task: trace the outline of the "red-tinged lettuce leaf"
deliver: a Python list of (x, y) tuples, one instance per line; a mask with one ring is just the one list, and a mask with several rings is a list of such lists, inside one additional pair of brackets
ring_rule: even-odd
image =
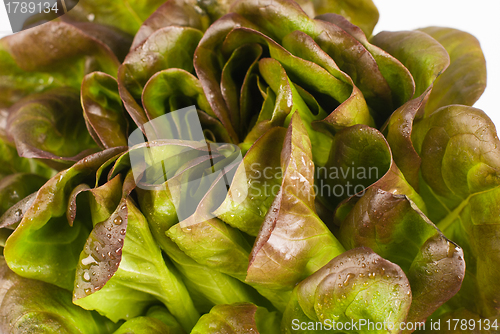
[[(66, 212), (67, 219), (69, 224), (72, 225), (78, 213), (83, 213), (84, 219), (92, 221), (92, 226), (94, 226), (98, 223), (108, 219), (117, 206), (121, 199), (121, 194), (122, 178), (120, 174), (111, 180), (99, 187), (91, 188), (86, 184), (81, 184), (74, 188), (70, 195)], [(78, 206), (80, 206), (80, 210), (76, 211)]]
[(221, 54), (220, 49), (225, 38), (232, 29), (237, 26), (241, 26), (254, 28), (254, 25), (240, 16), (235, 14), (229, 14), (213, 23), (207, 30), (200, 41), (194, 56), (194, 66), (198, 77), (208, 100), (214, 113), (226, 129), (233, 142), (239, 142), (240, 139), (231, 121), (230, 112), (222, 94), (220, 83), (223, 67), (227, 59)]
[[(288, 126), (295, 112), (304, 120), (303, 126), (307, 129), (307, 134), (311, 141), (312, 157), (315, 163), (319, 165), (324, 165), (328, 153), (330, 149), (331, 137), (321, 132), (315, 130), (312, 125), (313, 122), (323, 119), (327, 114), (322, 110), (316, 113), (313, 113), (299, 92), (299, 91), (289, 78), (287, 73), (281, 64), (277, 60), (270, 58), (265, 58), (260, 60), (259, 65), (260, 73), (270, 87), (278, 97), (279, 105), (276, 103), (273, 113), (276, 122), (284, 120), (282, 124), (276, 125)], [(285, 108), (281, 109), (283, 104)]]
[(130, 319), (143, 313), (146, 307), (158, 300), (165, 304), (168, 309), (178, 320), (184, 329), (188, 331), (194, 326), (199, 315), (193, 305), (187, 289), (173, 266), (165, 263), (160, 250), (150, 231), (146, 220), (140, 211), (134, 205), (129, 195), (134, 188), (133, 176), (130, 171), (123, 184), (122, 199), (115, 210), (108, 219), (96, 225), (84, 245), (76, 271), (76, 278), (74, 287), (73, 302), (86, 309), (95, 310), (116, 322), (121, 319)]
[(72, 291), (75, 275), (75, 269), (78, 263), (79, 255), (92, 226), (90, 222), (75, 220), (72, 227), (67, 221), (66, 214), (69, 197), (74, 188), (88, 178), (92, 179), (92, 174), (109, 158), (124, 150), (120, 148), (114, 148), (89, 156), (75, 164), (70, 168), (56, 175), (40, 188), (32, 205), (24, 215), (21, 222), (15, 231), (8, 239), (4, 251), (6, 261), (12, 270), (23, 277), (36, 279), (53, 284)]
[(347, 19), (340, 15), (334, 14), (324, 14), (315, 18), (333, 23), (341, 28), (361, 43), (372, 55), (377, 63), (382, 75), (383, 75), (391, 89), (393, 101), (393, 105), (396, 107), (402, 105), (413, 97), (415, 89), (415, 84), (412, 76), (408, 70), (403, 64), (386, 52), (369, 42), (364, 32), (357, 26), (349, 22)]
[(71, 89), (58, 89), (49, 92), (31, 95), (23, 99), (11, 107), (8, 122), (8, 133), (14, 140), (18, 153), (20, 157), (47, 159), (59, 162), (64, 166), (79, 160), (92, 153), (98, 152), (98, 147), (87, 131), (78, 93)]
[(135, 35), (144, 21), (161, 5), (166, 1), (164, 0), (117, 0), (107, 3), (102, 3), (96, 0), (80, 0), (76, 6), (70, 11), (66, 15), (72, 19), (84, 22), (93, 22), (105, 25), (113, 26), (131, 35)]
[(120, 63), (124, 60), (130, 49), (132, 42), (133, 36), (128, 34), (123, 31), (111, 26), (94, 23), (78, 22), (72, 21), (68, 16), (64, 16), (60, 19), (66, 23), (70, 24), (84, 32), (86, 34), (98, 40), (110, 48), (116, 56)]
[(281, 186), (281, 168), (280, 157), (286, 133), (286, 129), (279, 127), (273, 127), (255, 142), (250, 149), (244, 156), (242, 164), (239, 165), (227, 195), (223, 203), (214, 213), (221, 219), (228, 224), (252, 236), (257, 236), (266, 215), (274, 199), (273, 193), (277, 193), (276, 188)]
[(455, 105), (439, 109), (427, 118), (415, 122), (412, 135), (414, 146), (422, 161), (420, 172), (420, 192), (429, 209), (429, 217), (445, 235), (463, 248), (467, 269), (462, 288), (449, 303), (453, 308), (463, 307), (476, 314), (486, 317), (498, 315), (500, 308), (499, 267), (494, 264), (500, 261), (498, 239), (500, 213), (498, 203), (500, 192), (500, 144), (493, 123), (481, 110), (466, 106)]
[[(279, 61), (292, 81), (310, 93), (313, 97), (317, 96), (320, 101), (320, 108), (315, 112), (316, 116), (326, 117), (325, 110), (329, 113), (335, 109), (338, 105), (348, 99), (351, 93), (352, 88), (348, 80), (338, 72), (336, 77), (321, 66), (311, 61), (295, 56), (271, 39), (260, 32), (247, 28), (236, 28), (228, 34), (222, 46), (222, 52), (225, 54), (232, 54), (231, 59), (238, 50), (248, 44), (258, 43), (262, 45), (265, 49), (269, 50), (270, 57)], [(302, 43), (297, 43), (292, 45), (298, 47)], [(306, 41), (314, 43), (312, 40), (308, 41), (305, 36)], [(292, 43), (288, 38), (287, 40), (291, 45)], [(328, 56), (323, 54), (324, 58)]]
[(127, 146), (128, 128), (128, 124), (119, 93), (116, 79), (102, 72), (94, 72), (87, 75), (83, 80), (80, 94), (87, 128), (95, 141), (103, 149), (120, 146)]
[(8, 209), (21, 200), (31, 194), (38, 191), (38, 189), (48, 180), (41, 176), (34, 174), (16, 173), (5, 177), (0, 180), (0, 216), (4, 214)]
[(370, 37), (376, 24), (377, 24), (379, 17), (379, 12), (372, 0), (310, 0), (314, 5), (315, 14), (319, 15), (331, 13), (339, 14), (351, 23), (359, 27), (366, 36)]
[(420, 96), (406, 103), (395, 111), (391, 116), (381, 131), (385, 134), (387, 141), (390, 145), (394, 161), (400, 169), (408, 183), (418, 192), (419, 190), (419, 172), (421, 160), (414, 147), (412, 141), (411, 136), (413, 129), (413, 122), (418, 115), (422, 114), (429, 96), (431, 92), (431, 87)]
[(346, 249), (351, 249), (359, 247), (368, 247), (384, 258), (400, 266), (406, 274), (411, 285), (413, 300), (407, 321), (416, 322), (424, 321), (429, 316), (439, 307), (456, 294), (460, 289), (465, 273), (465, 262), (463, 258), (463, 250), (445, 237), (436, 227), (405, 195), (394, 195), (371, 186), (353, 208), (342, 223), (338, 234), (340, 240)]
[(446, 70), (450, 63), (450, 58), (445, 48), (437, 41), (425, 33), (418, 31), (408, 31), (392, 32), (384, 31), (372, 37), (371, 42), (375, 45), (381, 48), (399, 60), (402, 64), (406, 66), (414, 78), (416, 87), (415, 92), (415, 96), (420, 96), (432, 85), (438, 76)]
[(52, 22), (3, 38), (0, 42), (0, 105), (10, 106), (26, 95), (43, 92), (56, 87), (71, 87), (79, 90), (84, 76), (92, 71), (101, 71), (113, 76), (117, 75), (119, 62), (111, 50), (105, 45), (72, 25), (61, 22)]
[(165, 69), (172, 68), (178, 68), (189, 72), (193, 72), (193, 56), (195, 49), (203, 35), (201, 31), (188, 27), (179, 27), (173, 26), (160, 29), (154, 33), (145, 41), (130, 52), (121, 66), (118, 73), (118, 80), (120, 96), (127, 110), (134, 121), (141, 129), (149, 120), (145, 113), (141, 104), (141, 99), (144, 87), (150, 78), (156, 73)]
[(339, 27), (331, 23), (320, 20), (314, 20), (308, 17), (303, 11), (298, 4), (290, 0), (275, 0), (257, 1), (244, 0), (236, 2), (231, 9), (258, 27), (257, 29), (280, 44), (285, 36), (297, 30), (301, 31), (312, 37), (317, 44), (336, 62), (340, 69), (352, 77), (354, 82), (362, 92), (368, 103), (377, 112), (385, 113), (392, 109), (392, 101), (390, 88), (380, 71), (375, 60), (362, 44)]
[(237, 304), (216, 305), (208, 314), (203, 315), (193, 329), (192, 334), (214, 334), (218, 333), (233, 334), (253, 333), (258, 334), (273, 334), (278, 333), (280, 328), (278, 315), (274, 312), (269, 312), (264, 308), (248, 303), (239, 303)]
[(168, 0), (155, 11), (143, 24), (135, 36), (132, 48), (133, 49), (144, 42), (149, 36), (159, 29), (171, 26), (182, 26), (195, 28), (201, 31), (205, 31), (211, 23), (207, 13), (199, 6), (196, 0)]
[(319, 65), (329, 72), (334, 77), (346, 83), (352, 87), (350, 96), (344, 101), (333, 111), (325, 110), (331, 113), (323, 120), (314, 122), (313, 127), (333, 134), (343, 128), (359, 124), (365, 124), (371, 126), (375, 125), (374, 121), (362, 93), (354, 84), (352, 79), (346, 74), (340, 70), (334, 60), (324, 51), (319, 46), (311, 37), (304, 33), (297, 30), (284, 37), (282, 43), (284, 48), (295, 56)]
[(252, 250), (249, 267), (247, 271), (246, 282), (272, 289), (290, 291), (299, 282), (316, 271), (345, 250), (316, 214), (314, 203), (315, 196), (314, 183), (314, 165), (312, 161), (311, 146), (305, 127), (297, 112), (293, 117), (288, 129), (281, 154), (281, 165), (282, 181), (281, 186), (277, 194), (270, 194), (276, 196), (265, 218)]
[[(353, 323), (358, 324), (358, 333), (368, 334), (381, 333), (400, 333), (398, 324), (405, 321), (412, 301), (412, 296), (408, 280), (400, 267), (384, 259), (368, 248), (363, 247), (350, 250), (338, 256), (322, 268), (296, 286), (291, 299), (284, 314), (281, 326), (282, 333), (292, 334), (296, 332), (297, 326), (303, 325), (301, 333), (329, 333), (333, 322), (345, 325)], [(394, 324), (391, 331), (388, 326), (381, 330), (375, 330), (366, 326), (360, 327), (359, 323), (363, 320), (367, 322)], [(315, 322), (322, 322), (324, 330), (316, 331)], [(312, 328), (308, 325), (313, 324)]]
[(3, 258), (0, 258), (0, 332), (5, 333), (19, 334), (28, 333), (93, 334), (106, 334), (111, 333), (116, 329), (117, 325), (93, 312), (86, 311), (71, 303), (71, 292), (44, 282), (23, 278), (17, 275), (8, 268)]
[(478, 40), (470, 34), (456, 29), (437, 27), (429, 27), (420, 30), (428, 34), (441, 43), (449, 54), (451, 63), (448, 69), (436, 80), (426, 108), (427, 115), (441, 107), (454, 104), (459, 104), (471, 106), (477, 101), (484, 91), (486, 86), (486, 62)]
[(56, 171), (48, 167), (38, 160), (20, 157), (14, 144), (7, 140), (4, 136), (0, 134), (0, 176), (4, 176), (16, 173), (27, 173), (39, 175), (48, 179), (56, 174)]

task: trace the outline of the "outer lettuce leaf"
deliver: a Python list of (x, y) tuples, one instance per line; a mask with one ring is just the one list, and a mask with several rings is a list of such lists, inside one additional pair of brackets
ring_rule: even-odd
[(95, 0), (80, 0), (74, 8), (66, 14), (73, 19), (85, 22), (93, 22), (101, 24), (113, 26), (132, 35), (138, 31), (141, 25), (165, 0), (139, 0), (115, 1), (107, 3), (103, 3)]
[(428, 34), (440, 42), (449, 54), (451, 62), (449, 68), (436, 81), (433, 88), (426, 107), (426, 114), (429, 115), (438, 108), (453, 104), (459, 104), (471, 106), (477, 101), (484, 91), (486, 86), (486, 62), (478, 40), (473, 36), (468, 33), (458, 30), (450, 28), (434, 27), (429, 27), (420, 30)]
[(237, 303), (239, 304), (220, 305), (216, 305), (209, 313), (202, 316), (191, 333), (194, 334), (213, 334), (217, 333), (238, 334), (248, 333), (263, 334), (274, 334), (279, 332), (279, 318), (275, 312), (269, 312), (264, 308), (248, 303)]
[(0, 105), (10, 106), (21, 98), (29, 94), (42, 92), (58, 87), (71, 87), (75, 89), (80, 89), (82, 80), (85, 75), (94, 71), (101, 71), (113, 76), (117, 75), (119, 63), (115, 55), (107, 46), (73, 26), (62, 22), (50, 22), (40, 26), (3, 38), (0, 43)]
[(98, 311), (114, 321), (121, 319), (129, 319), (142, 314), (146, 307), (156, 300), (160, 299), (188, 332), (194, 325), (199, 316), (185, 287), (174, 268), (167, 266), (142, 214), (134, 205), (128, 196), (135, 186), (130, 171), (123, 185), (121, 202), (109, 218), (95, 226), (86, 243), (80, 256), (80, 260), (77, 268), (73, 302), (87, 309), (93, 309)]
[[(361, 43), (372, 55), (376, 61), (381, 72), (391, 89), (394, 107), (400, 106), (412, 98), (415, 90), (415, 84), (412, 76), (406, 67), (405, 67), (395, 58), (378, 47), (370, 43), (369, 42), (366, 35), (358, 26), (354, 25), (345, 19), (343, 16), (335, 14), (327, 14), (317, 17), (317, 18), (337, 25)], [(383, 115), (387, 117), (390, 115), (391, 114)]]
[(85, 76), (82, 83), (81, 92), (81, 98), (86, 124), (89, 131), (96, 143), (104, 149), (112, 147), (123, 146), (127, 146), (128, 128), (128, 124), (118, 90), (118, 85), (115, 78), (101, 72), (95, 72)]
[(11, 107), (7, 125), (9, 134), (14, 140), (19, 156), (24, 157), (56, 160), (66, 164), (77, 161), (90, 154), (98, 151), (98, 147), (88, 132), (85, 123), (82, 112), (78, 93), (71, 89), (59, 89), (49, 92), (28, 96)]
[(71, 227), (68, 222), (66, 216), (67, 206), (69, 197), (74, 188), (87, 178), (92, 178), (92, 174), (107, 160), (123, 150), (119, 148), (114, 148), (90, 156), (78, 162), (70, 168), (61, 172), (48, 181), (38, 192), (31, 207), (24, 215), (22, 220), (17, 228), (7, 241), (4, 251), (6, 261), (11, 269), (19, 275), (27, 278), (31, 278), (50, 283), (68, 290), (72, 290), (78, 258), (92, 227), (89, 222), (81, 221), (77, 218)]
[(205, 31), (211, 23), (207, 13), (202, 8), (198, 6), (197, 1), (191, 0), (169, 0), (159, 7), (143, 24), (135, 36), (132, 48), (133, 49), (144, 42), (151, 34), (160, 29), (170, 26), (182, 26), (195, 28), (201, 31)]
[(15, 173), (30, 173), (39, 175), (48, 179), (56, 174), (56, 171), (48, 167), (44, 164), (37, 160), (19, 157), (15, 146), (2, 135), (0, 135), (0, 176), (3, 176)]
[(339, 233), (339, 239), (348, 250), (358, 247), (368, 247), (374, 250), (377, 254), (401, 267), (407, 275), (412, 289), (413, 300), (407, 320), (412, 322), (423, 321), (434, 311), (457, 293), (460, 289), (465, 272), (465, 262), (463, 258), (463, 250), (444, 236), (406, 196), (396, 195), (371, 187), (357, 203), (353, 209), (342, 223)]
[(117, 326), (107, 319), (96, 314), (82, 309), (71, 303), (71, 293), (53, 285), (36, 280), (25, 279), (17, 275), (8, 268), (3, 258), (0, 259), (0, 330), (4, 333), (18, 334), (25, 333), (50, 333), (73, 334), (103, 334), (112, 333)]
[(430, 116), (414, 123), (412, 138), (417, 152), (422, 160), (421, 169), (420, 191), (429, 209), (429, 217), (446, 236), (457, 243), (463, 248), (467, 269), (462, 288), (450, 302), (453, 307), (465, 307), (470, 311), (487, 318), (498, 314), (500, 310), (499, 267), (493, 264), (500, 262), (497, 239), (499, 232), (498, 226), (499, 209), (498, 202), (500, 179), (500, 144), (493, 123), (481, 110), (465, 106), (455, 105), (439, 109)]
[(409, 31), (391, 32), (383, 31), (372, 38), (371, 42), (375, 45), (381, 48), (402, 62), (408, 69), (414, 78), (416, 87), (415, 96), (420, 96), (431, 86), (439, 75), (446, 70), (450, 63), (450, 58), (445, 48), (437, 41), (428, 35), (419, 31)]
[[(306, 326), (300, 333), (327, 333), (332, 331), (326, 326), (334, 321), (345, 323), (359, 323), (361, 319), (368, 321), (395, 324), (394, 329), (380, 331), (368, 329), (368, 325), (359, 329), (358, 333), (398, 333), (398, 324), (406, 319), (412, 298), (409, 282), (401, 268), (381, 257), (368, 248), (363, 247), (350, 250), (338, 256), (322, 268), (296, 286), (291, 299), (284, 314), (281, 327), (282, 333), (295, 333), (298, 325)], [(315, 322), (321, 322), (325, 324), (324, 330), (316, 330)], [(314, 324), (311, 330), (310, 323)]]
[(353, 24), (357, 26), (369, 37), (370, 37), (376, 24), (377, 24), (379, 17), (379, 13), (375, 5), (372, 0), (316, 0), (311, 0), (314, 5), (315, 13), (317, 15), (332, 13), (338, 14), (343, 16)]
[(48, 179), (38, 175), (32, 174), (16, 173), (0, 179), (0, 215), (2, 215), (11, 207), (27, 196), (37, 191)]
[(298, 113), (293, 116), (287, 132), (281, 155), (281, 163), (282, 183), (278, 193), (270, 195), (275, 197), (262, 226), (251, 253), (250, 262), (247, 272), (246, 282), (256, 284), (273, 289), (289, 291), (301, 280), (310, 275), (345, 250), (316, 214), (314, 202), (315, 197), (314, 188), (314, 165), (312, 161), (311, 146), (305, 127)]

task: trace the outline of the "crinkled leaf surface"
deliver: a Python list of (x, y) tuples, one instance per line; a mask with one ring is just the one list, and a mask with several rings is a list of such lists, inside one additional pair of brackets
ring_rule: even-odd
[(8, 121), (9, 135), (13, 138), (20, 156), (30, 158), (53, 159), (70, 162), (77, 161), (90, 154), (98, 151), (97, 145), (87, 131), (80, 103), (79, 95), (76, 91), (65, 89), (60, 89), (39, 94), (30, 95), (12, 106)]
[(447, 69), (450, 63), (450, 57), (444, 47), (437, 41), (425, 33), (418, 31), (405, 31), (393, 32), (383, 31), (372, 38), (371, 42), (375, 45), (381, 48), (399, 60), (406, 66), (414, 78), (416, 87), (415, 96), (419, 96), (431, 86), (439, 75)]
[(339, 233), (339, 239), (348, 250), (358, 247), (368, 247), (384, 258), (400, 266), (407, 274), (412, 290), (413, 300), (407, 321), (424, 321), (435, 310), (457, 293), (461, 286), (465, 272), (465, 262), (463, 256), (463, 250), (444, 236), (406, 196), (396, 195), (381, 190), (375, 187), (370, 187), (350, 212), (346, 219), (342, 222)]
[[(313, 322), (322, 322), (326, 324), (325, 320), (345, 323), (358, 322), (362, 319), (376, 323), (391, 322), (395, 324), (405, 321), (412, 301), (412, 296), (408, 280), (400, 267), (384, 259), (368, 248), (362, 247), (350, 250), (336, 257), (312, 275), (301, 282), (295, 288), (290, 301), (284, 314), (281, 327), (283, 333), (294, 333), (294, 323), (306, 323)], [(370, 330), (367, 326), (359, 329), (358, 333), (399, 333), (398, 329), (388, 330)], [(329, 330), (319, 331), (306, 329), (300, 333), (327, 333)]]
[(116, 57), (109, 48), (102, 43), (86, 34), (72, 25), (61, 22), (52, 22), (3, 38), (0, 42), (0, 103), (9, 106), (28, 94), (43, 92), (56, 87), (71, 87), (75, 89), (80, 89), (82, 80), (85, 75), (94, 71), (101, 71), (113, 76), (117, 75), (119, 63)]
[(429, 27), (420, 30), (428, 34), (441, 43), (449, 54), (451, 63), (449, 67), (436, 81), (433, 88), (426, 107), (426, 114), (430, 114), (438, 108), (453, 104), (458, 104), (472, 106), (477, 101), (484, 91), (486, 86), (486, 62), (478, 40), (470, 34), (456, 29), (437, 27)]
[(372, 0), (310, 0), (314, 4), (315, 14), (318, 15), (332, 13), (339, 14), (361, 29), (367, 36), (371, 36), (373, 30), (379, 19), (379, 13), (375, 5)]
[(415, 148), (422, 160), (420, 172), (421, 177), (420, 192), (429, 209), (429, 217), (446, 236), (457, 243), (463, 248), (467, 269), (462, 289), (450, 302), (457, 307), (463, 307), (486, 318), (498, 314), (500, 309), (499, 282), (499, 269), (494, 263), (500, 262), (497, 241), (499, 231), (498, 226), (499, 209), (498, 202), (500, 179), (500, 144), (493, 123), (481, 110), (465, 106), (455, 105), (439, 109), (430, 116), (414, 123), (412, 137)]

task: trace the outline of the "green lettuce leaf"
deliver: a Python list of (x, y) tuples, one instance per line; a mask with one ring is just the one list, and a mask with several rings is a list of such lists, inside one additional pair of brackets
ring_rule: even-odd
[[(301, 333), (326, 333), (331, 332), (333, 322), (342, 324), (344, 329), (352, 323), (358, 324), (356, 332), (369, 334), (380, 333), (399, 333), (399, 323), (405, 321), (412, 301), (412, 296), (408, 280), (400, 267), (384, 259), (368, 248), (363, 247), (350, 250), (338, 256), (322, 268), (296, 286), (283, 317), (281, 328), (282, 333), (296, 333), (299, 328)], [(366, 326), (360, 327), (361, 321), (394, 324), (393, 329), (389, 330), (390, 326), (384, 326), (385, 330), (377, 330)], [(317, 322), (323, 323), (323, 327), (317, 331)]]
[(497, 241), (499, 209), (498, 202), (500, 179), (500, 144), (493, 123), (481, 110), (466, 106), (455, 105), (441, 108), (428, 117), (414, 123), (412, 136), (413, 144), (422, 161), (420, 171), (420, 192), (429, 209), (428, 213), (429, 217), (445, 235), (463, 248), (467, 269), (462, 288), (449, 303), (452, 308), (464, 307), (471, 312), (487, 318), (496, 315), (500, 310), (499, 268), (494, 264), (500, 261)]
[(375, 5), (372, 0), (311, 0), (314, 5), (315, 14), (320, 15), (329, 13), (333, 13), (341, 15), (354, 25), (358, 26), (368, 37), (370, 37), (376, 24), (377, 24), (379, 17), (379, 13)]
[(6, 261), (11, 269), (18, 275), (50, 283), (68, 290), (72, 290), (74, 285), (75, 273), (81, 251), (92, 227), (91, 222), (82, 221), (77, 218), (71, 227), (66, 216), (68, 200), (72, 191), (87, 178), (92, 178), (92, 173), (111, 157), (123, 150), (119, 148), (113, 148), (87, 157), (75, 164), (70, 168), (56, 175), (40, 188), (33, 202), (17, 228), (7, 241), (4, 251)]
[(111, 333), (118, 327), (109, 320), (93, 312), (89, 312), (71, 303), (71, 292), (40, 281), (23, 278), (17, 275), (8, 268), (3, 258), (0, 258), (0, 330), (4, 333), (18, 334), (25, 333), (50, 333), (73, 334), (104, 334)]
[(486, 86), (486, 62), (478, 40), (473, 36), (468, 33), (456, 29), (437, 27), (430, 27), (419, 30), (428, 34), (441, 43), (449, 54), (451, 63), (449, 67), (436, 81), (433, 88), (426, 107), (426, 114), (428, 115), (441, 107), (453, 104), (458, 104), (472, 106), (477, 101), (484, 91)]
[(208, 314), (203, 315), (193, 329), (192, 334), (209, 334), (222, 333), (233, 334), (244, 333), (267, 334), (279, 333), (279, 318), (275, 312), (269, 312), (264, 308), (248, 303), (239, 303), (237, 304), (216, 305)]
[(37, 27), (20, 32), (4, 38), (0, 42), (0, 105), (10, 106), (26, 95), (43, 92), (58, 87), (70, 87), (79, 90), (84, 76), (89, 73), (96, 71), (101, 71), (116, 77), (119, 64), (118, 60), (111, 50), (104, 44), (75, 27), (69, 24), (61, 22), (50, 22)]
[(105, 4), (95, 0), (80, 0), (76, 6), (70, 11), (66, 15), (75, 20), (86, 22), (93, 22), (105, 25), (113, 26), (132, 35), (138, 31), (141, 25), (158, 7), (167, 0), (127, 1), (115, 1)]
[(447, 69), (450, 63), (450, 57), (444, 47), (437, 41), (428, 35), (420, 31), (406, 31), (392, 32), (384, 31), (372, 37), (371, 42), (375, 45), (381, 48), (399, 60), (402, 64), (406, 66), (414, 78), (416, 87), (415, 96), (420, 96), (431, 86), (439, 75)]
[(73, 299), (74, 303), (86, 309), (96, 310), (114, 321), (121, 319), (129, 319), (142, 314), (146, 308), (157, 300), (161, 301), (178, 320), (188, 332), (194, 325), (199, 316), (191, 301), (188, 291), (172, 265), (167, 265), (162, 256), (160, 248), (156, 243), (150, 231), (146, 220), (140, 211), (134, 205), (129, 195), (135, 185), (130, 171), (123, 185), (121, 202), (109, 218), (95, 226), (83, 248), (76, 271), (76, 278)]
[(78, 93), (71, 89), (58, 89), (46, 93), (30, 95), (17, 103), (10, 108), (10, 114), (8, 120), (8, 131), (15, 143), (20, 157), (49, 159), (59, 161), (63, 166), (79, 160), (92, 153), (98, 152), (98, 147), (88, 132), (84, 120)]
[(348, 249), (360, 247), (368, 247), (384, 258), (400, 266), (407, 276), (411, 286), (413, 299), (407, 321), (412, 322), (418, 322), (423, 321), (459, 291), (465, 274), (465, 264), (463, 250), (444, 236), (436, 227), (406, 196), (395, 195), (371, 186), (359, 200), (342, 223), (338, 235), (341, 242)]

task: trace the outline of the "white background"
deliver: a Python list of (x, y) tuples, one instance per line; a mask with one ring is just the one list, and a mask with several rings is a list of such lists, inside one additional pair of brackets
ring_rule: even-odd
[[(488, 86), (484, 94), (475, 106), (483, 110), (492, 118), (496, 125), (500, 130), (500, 33), (498, 11), (500, 7), (500, 1), (495, 0), (374, 0), (380, 12), (380, 19), (374, 33), (384, 30), (403, 30), (414, 29), (427, 26), (444, 26), (456, 28), (469, 32), (478, 38), (480, 42), (487, 61), (488, 81)], [(0, 37), (11, 31), (3, 1), (0, 1)]]

